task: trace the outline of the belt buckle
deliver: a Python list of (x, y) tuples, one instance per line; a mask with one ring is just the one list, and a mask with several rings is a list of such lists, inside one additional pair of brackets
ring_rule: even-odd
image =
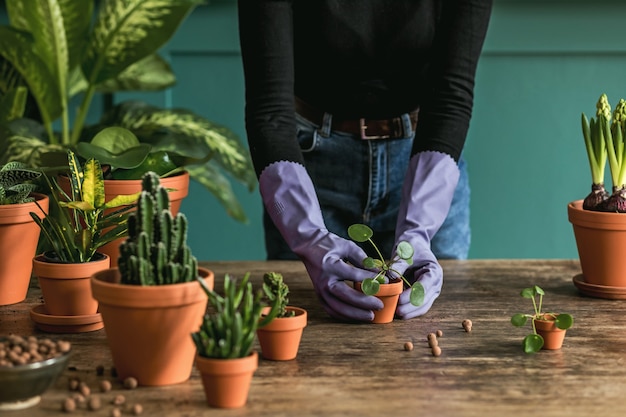
[(359, 124), (360, 134), (362, 140), (371, 140), (382, 139), (386, 139), (390, 137), (389, 135), (381, 135), (383, 136), (376, 135), (370, 136), (366, 134), (367, 127), (365, 123), (365, 119), (364, 118), (360, 118), (359, 120)]

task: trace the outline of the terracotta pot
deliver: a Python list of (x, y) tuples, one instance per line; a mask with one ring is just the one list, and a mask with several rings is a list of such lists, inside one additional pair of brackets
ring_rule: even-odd
[[(32, 273), (32, 260), (36, 253), (41, 228), (34, 221), (29, 213), (34, 212), (43, 218), (43, 214), (35, 202), (22, 204), (0, 205), (0, 252), (1, 256), (0, 267), (0, 305), (14, 304), (23, 301), (26, 297)], [(49, 207), (49, 197), (43, 194), (32, 194), (47, 215)]]
[(544, 344), (542, 349), (551, 350), (556, 350), (561, 348), (566, 334), (566, 330), (560, 329), (556, 327), (554, 318), (546, 320), (534, 320), (536, 330), (538, 334), (542, 336), (544, 340)]
[[(190, 177), (188, 172), (185, 171), (178, 174), (160, 179), (161, 185), (169, 190), (170, 203), (172, 215), (176, 215), (180, 209), (182, 201), (188, 194)], [(142, 191), (141, 180), (105, 180), (105, 201), (109, 201), (119, 195), (127, 195), (136, 193)], [(117, 267), (119, 255), (119, 246), (126, 237), (122, 237), (111, 242), (99, 248), (99, 251), (108, 255), (111, 259), (111, 267)], [(69, 191), (69, 180), (67, 176), (59, 176), (59, 183), (63, 189), (67, 192)], [(121, 209), (119, 207), (108, 211)]]
[[(120, 380), (133, 376), (142, 386), (158, 386), (174, 384), (186, 381), (190, 376), (196, 351), (191, 335), (199, 329), (206, 310), (208, 298), (197, 281), (178, 284), (151, 286), (125, 285), (120, 283), (120, 275), (118, 267), (95, 273), (91, 281), (93, 293), (98, 302), (114, 364)], [(212, 271), (199, 267), (200, 275), (212, 290), (214, 284), (214, 275)]]
[[(589, 292), (589, 295), (607, 298), (615, 298), (610, 295), (616, 287), (623, 287), (626, 291), (626, 271), (623, 267), (624, 248), (626, 248), (626, 213), (612, 213), (591, 211), (582, 209), (582, 199), (568, 204), (568, 217), (573, 226), (582, 272), (582, 284), (578, 285), (582, 292)], [(595, 286), (607, 287), (607, 291), (599, 291)], [(591, 289), (596, 290), (592, 295)]]
[[(374, 318), (373, 323), (380, 324), (388, 323), (393, 321), (399, 297), (403, 290), (403, 286), (404, 282), (400, 279), (387, 284), (381, 284), (379, 291), (375, 296), (382, 300), (384, 305), (383, 309), (374, 312)], [(361, 290), (361, 283), (355, 282), (355, 287), (357, 290)]]
[(110, 259), (107, 255), (101, 254), (101, 259), (83, 263), (59, 263), (47, 260), (44, 255), (39, 255), (32, 259), (33, 271), (35, 276), (37, 276), (44, 300), (47, 314), (57, 316), (83, 316), (96, 314), (98, 310), (98, 302), (93, 298), (90, 281), (93, 274), (99, 271), (106, 270), (110, 264)]
[(253, 375), (258, 367), (258, 354), (253, 352), (245, 358), (227, 359), (208, 358), (197, 355), (195, 363), (196, 367), (200, 374), (208, 406), (222, 408), (238, 408), (243, 407), (246, 403)]
[[(275, 318), (269, 324), (257, 329), (257, 334), (261, 349), (262, 357), (266, 359), (281, 361), (296, 359), (304, 327), (307, 325), (307, 311), (299, 307), (287, 306), (287, 311), (293, 311), (295, 315), (288, 317)], [(265, 314), (271, 309), (267, 306), (263, 312)]]

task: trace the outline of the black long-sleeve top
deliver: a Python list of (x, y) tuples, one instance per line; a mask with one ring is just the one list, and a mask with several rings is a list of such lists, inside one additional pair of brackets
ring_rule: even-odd
[(412, 153), (427, 150), (443, 151), (458, 160), (464, 145), (472, 111), (475, 73), (491, 14), (492, 0), (238, 0), (240, 42), (245, 78), (246, 112), (246, 128), (249, 146), (257, 175), (268, 165), (279, 160), (304, 162), (296, 137), (294, 95), (311, 105), (338, 118), (364, 118), (379, 119), (396, 116), (419, 108), (419, 120)]

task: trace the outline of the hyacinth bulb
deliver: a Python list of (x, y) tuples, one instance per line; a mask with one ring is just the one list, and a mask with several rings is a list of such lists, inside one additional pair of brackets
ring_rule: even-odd
[(603, 211), (609, 212), (626, 213), (626, 187), (621, 187), (615, 188), (615, 186), (613, 192), (603, 205), (602, 210)]
[(604, 206), (609, 197), (609, 194), (606, 190), (603, 183), (596, 184), (592, 184), (591, 191), (585, 198), (583, 201), (583, 209), (587, 210), (600, 211), (604, 211)]

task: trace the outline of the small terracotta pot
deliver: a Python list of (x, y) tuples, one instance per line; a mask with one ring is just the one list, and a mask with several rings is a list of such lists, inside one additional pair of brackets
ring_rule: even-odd
[[(145, 386), (158, 386), (174, 384), (186, 381), (190, 377), (196, 350), (191, 334), (199, 329), (206, 310), (208, 298), (197, 281), (177, 284), (150, 286), (128, 285), (120, 284), (120, 274), (118, 268), (111, 268), (94, 274), (91, 281), (93, 293), (98, 302), (114, 364), (120, 381), (130, 376), (136, 378), (139, 384)], [(214, 272), (200, 267), (198, 271), (210, 289), (214, 286)]]
[(542, 349), (551, 350), (557, 350), (561, 348), (566, 334), (566, 330), (560, 329), (556, 326), (554, 319), (549, 317), (547, 320), (534, 320), (536, 330), (538, 334), (542, 336), (544, 340), (544, 344)]
[(33, 270), (34, 274), (38, 279), (48, 314), (58, 316), (81, 316), (97, 314), (98, 308), (98, 302), (93, 298), (90, 281), (93, 274), (99, 271), (106, 270), (110, 264), (110, 259), (107, 255), (101, 254), (101, 259), (83, 263), (58, 263), (47, 260), (44, 255), (39, 255), (32, 259)]
[[(381, 284), (378, 292), (375, 296), (382, 300), (384, 305), (383, 309), (374, 312), (374, 316), (373, 323), (380, 324), (388, 323), (393, 321), (400, 294), (403, 292), (403, 280), (399, 279), (398, 280), (385, 284)], [(355, 289), (361, 291), (361, 283), (355, 281)]]
[(49, 210), (49, 198), (43, 194), (31, 194), (44, 211), (43, 214), (35, 202), (20, 204), (0, 205), (0, 252), (2, 259), (0, 263), (0, 305), (14, 304), (23, 301), (26, 297), (32, 273), (32, 260), (36, 253), (41, 228), (34, 221), (29, 213), (34, 212), (43, 217)]
[[(307, 325), (307, 311), (299, 307), (287, 306), (285, 310), (294, 312), (295, 315), (288, 317), (274, 318), (269, 324), (257, 329), (258, 340), (260, 344), (262, 357), (271, 360), (283, 361), (295, 359), (297, 355), (304, 327)], [(271, 308), (267, 307), (263, 309), (263, 314), (267, 314)]]
[[(188, 195), (190, 178), (188, 171), (184, 171), (178, 174), (169, 177), (161, 178), (160, 182), (162, 186), (169, 190), (171, 211), (174, 216), (178, 213), (183, 199)], [(105, 180), (105, 201), (109, 201), (119, 195), (130, 195), (142, 191), (142, 185), (141, 180)], [(99, 251), (108, 255), (111, 259), (111, 267), (117, 267), (119, 255), (119, 246), (127, 237), (122, 237), (111, 242), (99, 248)], [(69, 178), (66, 176), (58, 176), (60, 186), (67, 192), (69, 192)], [(118, 207), (107, 211), (106, 213), (122, 208)]]
[(257, 352), (253, 352), (245, 358), (227, 359), (208, 358), (197, 355), (195, 363), (196, 368), (200, 373), (206, 399), (209, 406), (220, 408), (238, 408), (243, 407), (246, 403), (253, 375), (258, 367), (258, 356)]
[[(578, 251), (584, 282), (592, 285), (610, 287), (619, 287), (626, 288), (626, 270), (623, 266), (624, 248), (626, 248), (626, 213), (612, 213), (583, 210), (581, 200), (568, 203), (568, 219), (572, 223)], [(597, 292), (589, 295), (598, 296)], [(610, 295), (607, 288), (607, 299)]]

